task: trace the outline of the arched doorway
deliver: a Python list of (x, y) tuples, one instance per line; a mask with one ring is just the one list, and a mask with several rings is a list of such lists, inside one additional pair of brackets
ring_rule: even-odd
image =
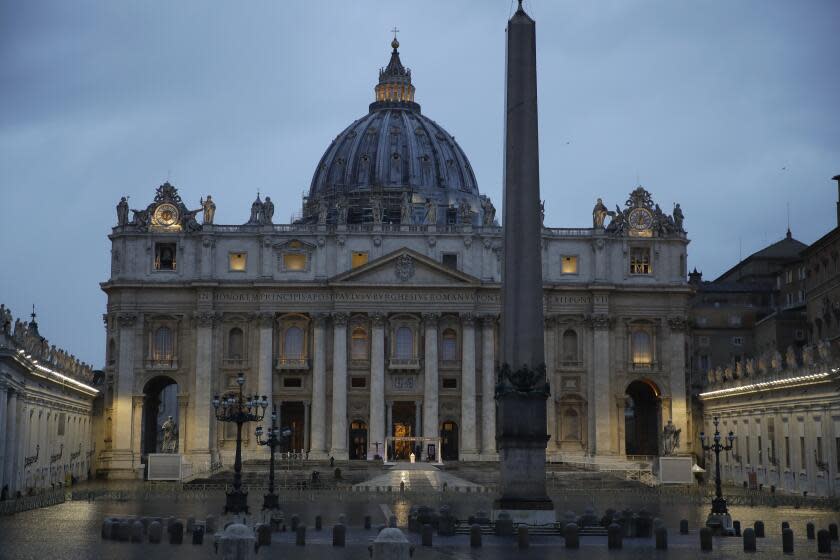
[(350, 423), (350, 429), (349, 438), (350, 442), (349, 457), (350, 460), (365, 460), (367, 457), (367, 425), (364, 421), (356, 420)]
[(661, 414), (661, 403), (659, 390), (653, 383), (646, 381), (634, 381), (626, 388), (625, 413), (625, 455), (657, 456), (659, 452), (659, 430)]
[(444, 461), (449, 460), (454, 461), (458, 461), (458, 426), (455, 422), (447, 421), (441, 425), (441, 456)]
[[(178, 385), (172, 378), (165, 376), (157, 376), (148, 381), (143, 390), (144, 397), (143, 404), (141, 435), (141, 453), (144, 457), (150, 453), (158, 453), (162, 451), (163, 435), (161, 428), (164, 422), (171, 416), (179, 431), (183, 429), (178, 413), (178, 405), (177, 401)], [(176, 435), (175, 452), (183, 452), (178, 448)]]
[[(407, 401), (398, 401), (393, 404), (392, 411), (392, 422), (390, 434), (395, 437), (415, 437), (420, 435), (415, 427), (418, 425), (417, 414), (417, 407), (415, 402)], [(393, 443), (388, 455), (394, 460), (400, 460), (405, 461), (409, 460), (410, 455), (413, 451), (418, 459), (422, 456), (420, 445), (416, 445), (409, 441), (398, 441)]]

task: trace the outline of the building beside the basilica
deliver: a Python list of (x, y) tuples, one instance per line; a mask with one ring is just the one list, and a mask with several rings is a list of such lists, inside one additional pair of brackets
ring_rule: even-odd
[[(405, 458), (418, 441), (390, 439), (422, 437), (437, 443), (443, 460), (496, 460), (494, 393), (500, 296), (501, 231), (492, 202), (480, 192), (467, 156), (447, 131), (420, 111), (409, 71), (401, 64), (395, 39), (389, 65), (380, 71), (370, 111), (336, 136), (318, 163), (298, 222), (273, 224), (274, 206), (269, 197), (254, 201), (246, 224), (216, 225), (214, 202), (202, 199), (202, 224), (169, 183), (159, 186), (152, 202), (129, 219), (125, 200), (118, 207), (118, 224), (112, 231), (112, 276), (101, 286), (107, 295), (104, 423), (99, 468), (113, 477), (141, 476), (145, 456), (158, 450), (161, 393), (174, 385), (179, 451), (197, 472), (217, 461), (231, 465), (236, 431), (214, 420), (212, 397), (235, 390), (238, 373), (245, 374), (245, 392), (268, 396), (278, 410), (281, 424), (293, 428), (292, 446), (314, 459), (369, 460), (387, 453), (389, 459)], [(691, 289), (686, 280), (686, 239), (679, 207), (671, 217), (662, 212), (646, 190), (638, 186), (616, 212), (597, 204), (590, 227), (543, 229), (546, 365), (552, 393), (548, 401), (548, 456), (658, 456), (661, 428), (669, 419), (686, 434), (691, 432), (686, 379), (686, 326)], [(265, 456), (248, 428), (245, 459)], [(684, 440), (680, 452), (690, 452), (692, 443)]]

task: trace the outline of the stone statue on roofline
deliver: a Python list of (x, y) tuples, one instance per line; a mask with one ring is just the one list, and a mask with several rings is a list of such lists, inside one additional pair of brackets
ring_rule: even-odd
[(604, 204), (601, 198), (598, 198), (595, 205), (593, 209), (593, 228), (599, 229), (603, 229), (605, 220), (609, 213), (608, 209)]
[(782, 354), (777, 350), (772, 353), (771, 358), (771, 362), (770, 360), (772, 370), (775, 372), (781, 371), (782, 367)]
[(827, 340), (823, 339), (818, 342), (817, 348), (820, 360), (821, 363), (826, 364), (830, 363), (831, 359), (831, 349), (830, 344)]
[(373, 223), (378, 225), (383, 222), (383, 207), (381, 197), (377, 196), (371, 197), (371, 210)]
[(437, 225), (437, 202), (430, 198), (426, 200), (425, 207), (425, 214), (424, 223), (427, 225)]
[(329, 211), (329, 205), (326, 199), (322, 198), (319, 202), (318, 207), (318, 225), (326, 225)]
[(785, 359), (785, 365), (786, 369), (794, 369), (798, 367), (797, 359), (795, 350), (793, 346), (789, 345), (786, 350)]
[(257, 225), (262, 223), (262, 216), (263, 204), (259, 194), (255, 200), (252, 204), (251, 209), (251, 213), (247, 224), (252, 225)]
[(494, 226), (496, 210), (489, 197), (483, 196), (481, 198), (481, 206), (483, 214), (482, 217), (482, 224), (485, 226)]
[(273, 217), (275, 209), (274, 205), (269, 196), (266, 196), (265, 200), (263, 203), (261, 218), (260, 223), (263, 225), (271, 225), (273, 222)]
[(119, 202), (116, 207), (118, 222), (118, 226), (124, 226), (128, 224), (128, 219), (129, 207), (127, 201), (127, 199), (124, 195)]
[(202, 208), (203, 212), (203, 224), (213, 224), (216, 209), (216, 205), (212, 198), (208, 193), (206, 199), (202, 198), (200, 200), (200, 204)]
[(804, 345), (802, 354), (803, 364), (807, 366), (811, 366), (815, 364), (814, 355), (814, 347), (811, 345)]
[(683, 225), (684, 220), (684, 216), (681, 208), (679, 203), (676, 203), (673, 212), (673, 218), (674, 226), (677, 232), (681, 233), (685, 231)]
[(412, 222), (412, 218), (413, 208), (411, 200), (411, 194), (408, 192), (404, 192), (402, 196), (401, 207), (401, 217), (400, 221), (402, 225), (410, 225)]

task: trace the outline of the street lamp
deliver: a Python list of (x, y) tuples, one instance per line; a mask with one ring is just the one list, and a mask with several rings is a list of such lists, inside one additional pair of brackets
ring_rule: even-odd
[(261, 425), (256, 427), (255, 433), (258, 445), (269, 446), (270, 450), (269, 491), (264, 497), (263, 510), (279, 510), (279, 500), (277, 494), (274, 493), (274, 461), (275, 449), (281, 446), (283, 441), (292, 435), (292, 430), (288, 428), (280, 428), (276, 427), (276, 408), (273, 407), (271, 418), (271, 426), (268, 430), (268, 439), (262, 440), (263, 428)]
[(724, 535), (733, 535), (734, 533), (731, 517), (728, 512), (726, 501), (722, 494), (720, 467), (720, 451), (728, 451), (732, 449), (735, 436), (731, 430), (726, 437), (727, 443), (721, 443), (722, 438), (718, 428), (719, 421), (718, 417), (713, 417), (713, 424), (715, 427), (715, 432), (711, 443), (707, 445), (707, 440), (704, 432), (700, 433), (701, 446), (703, 450), (715, 452), (715, 475), (716, 495), (712, 502), (712, 509), (707, 519), (706, 526)]
[(241, 466), (242, 424), (249, 422), (262, 420), (269, 402), (265, 394), (261, 398), (257, 395), (249, 396), (243, 396), (244, 374), (240, 373), (237, 378), (238, 390), (238, 395), (214, 396), (212, 403), (215, 410), (216, 419), (222, 422), (231, 422), (237, 424), (236, 450), (234, 468), (234, 479), (232, 491), (226, 493), (226, 500), (224, 513), (249, 513), (247, 502), (247, 491), (241, 490)]

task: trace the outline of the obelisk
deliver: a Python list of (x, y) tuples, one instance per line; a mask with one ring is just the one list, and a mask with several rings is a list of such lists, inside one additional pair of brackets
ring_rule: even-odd
[(504, 242), (502, 285), (501, 351), (500, 368), (496, 390), (497, 408), (497, 441), (500, 457), (501, 498), (494, 503), (494, 517), (501, 511), (507, 511), (515, 522), (542, 524), (556, 522), (552, 501), (547, 496), (545, 483), (546, 401), (548, 394), (544, 356), (543, 290), (541, 252), (542, 223), (540, 206), (535, 24), (523, 9), (520, 1), (518, 9), (508, 22), (506, 57), (506, 109), (503, 236)]

